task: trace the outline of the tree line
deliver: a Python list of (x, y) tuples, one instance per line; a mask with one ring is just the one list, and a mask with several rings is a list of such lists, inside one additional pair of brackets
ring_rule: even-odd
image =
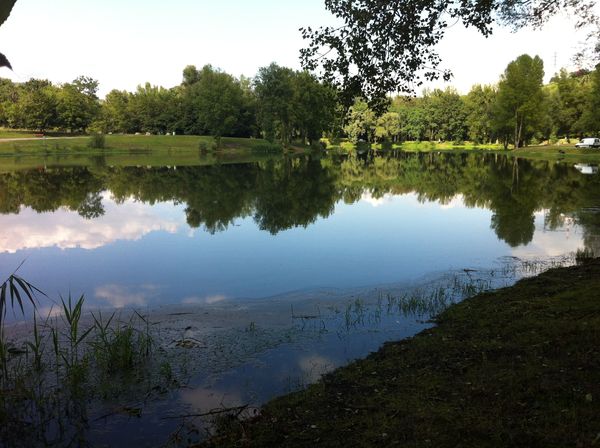
[(510, 63), (496, 85), (474, 85), (467, 95), (461, 95), (453, 88), (425, 90), (420, 97), (398, 96), (389, 99), (383, 113), (372, 110), (361, 97), (347, 103), (337, 90), (305, 71), (297, 71), (274, 64), (261, 68), (255, 78), (236, 77), (207, 65), (200, 69), (190, 65), (184, 69), (181, 84), (169, 89), (148, 84), (140, 85), (135, 92), (111, 90), (104, 99), (98, 99), (98, 81), (82, 76), (69, 83), (56, 85), (46, 80), (32, 79), (21, 84), (0, 78), (0, 126), (41, 131), (56, 130), (72, 132), (132, 133), (213, 135), (218, 145), (223, 136), (264, 138), (287, 145), (294, 141), (316, 145), (323, 136), (333, 139), (345, 137), (354, 142), (450, 141), (459, 142), (467, 140), (482, 144), (501, 142), (506, 147), (587, 135), (594, 136), (600, 132), (600, 66), (592, 71), (582, 70), (570, 73), (563, 68), (547, 85), (543, 84), (544, 71), (542, 59), (523, 54)]
[(110, 167), (102, 162), (92, 168), (80, 167), (41, 170), (37, 169), (0, 174), (0, 214), (19, 214), (25, 205), (38, 212), (46, 212), (65, 207), (88, 219), (94, 219), (104, 214), (102, 196), (107, 189), (118, 203), (130, 199), (151, 204), (168, 201), (184, 204), (187, 223), (193, 228), (202, 227), (211, 233), (224, 231), (242, 217), (252, 217), (260, 229), (274, 234), (298, 226), (309, 226), (321, 217), (329, 217), (339, 200), (349, 204), (358, 202), (367, 192), (376, 199), (388, 194), (400, 195), (414, 192), (420, 202), (437, 201), (446, 204), (460, 194), (467, 207), (486, 207), (492, 212), (491, 226), (499, 237), (513, 247), (530, 243), (535, 231), (535, 212), (545, 209), (545, 227), (552, 229), (562, 226), (566, 217), (571, 217), (583, 226), (588, 247), (598, 249), (597, 233), (600, 226), (600, 216), (592, 208), (600, 199), (600, 178), (596, 176), (583, 176), (571, 166), (545, 161), (530, 161), (493, 154), (413, 153), (389, 151), (383, 154), (371, 151), (346, 156), (332, 155), (324, 157), (315, 154), (300, 157), (274, 156), (270, 159), (255, 163), (169, 168)]
[(506, 148), (510, 144), (519, 147), (529, 143), (538, 143), (544, 141), (556, 142), (560, 138), (582, 137), (586, 135), (597, 136), (600, 130), (600, 66), (593, 71), (583, 70), (570, 73), (562, 68), (547, 85), (543, 84), (544, 73), (542, 60), (538, 57), (522, 55), (508, 65), (497, 85), (474, 85), (467, 95), (461, 95), (453, 88), (425, 90), (419, 98), (395, 97), (384, 114), (379, 117), (370, 109), (365, 101), (359, 99), (350, 107), (344, 131), (352, 141), (445, 141), (462, 142), (466, 140), (481, 144), (500, 142)]

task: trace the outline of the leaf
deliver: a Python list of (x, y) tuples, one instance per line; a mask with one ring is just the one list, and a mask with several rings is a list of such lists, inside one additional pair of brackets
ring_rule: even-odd
[(10, 63), (4, 54), (0, 53), (0, 67), (7, 67), (12, 70), (12, 67)]
[(16, 2), (16, 0), (4, 0), (0, 1), (0, 26), (4, 23), (9, 16), (13, 7)]

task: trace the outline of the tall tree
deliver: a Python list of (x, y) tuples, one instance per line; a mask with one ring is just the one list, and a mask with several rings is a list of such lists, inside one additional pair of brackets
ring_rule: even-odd
[(128, 109), (128, 105), (131, 94), (126, 91), (120, 91), (115, 89), (109, 92), (101, 104), (100, 122), (100, 126), (103, 132), (116, 132), (125, 133), (134, 131)]
[(600, 134), (600, 63), (591, 74), (591, 85), (588, 99), (586, 103), (586, 107), (582, 117), (582, 126), (588, 134), (596, 136)]
[(498, 85), (498, 91), (496, 113), (497, 124), (503, 126), (511, 126), (513, 130), (513, 142), (516, 148), (521, 146), (526, 128), (532, 125), (539, 118), (544, 98), (542, 90), (544, 72), (543, 62), (539, 56), (532, 57), (525, 54), (520, 56), (515, 60), (509, 63)]
[(293, 77), (294, 95), (293, 100), (294, 124), (303, 141), (310, 144), (320, 139), (325, 131), (329, 129), (333, 123), (337, 98), (336, 92), (330, 87), (320, 83), (315, 77), (307, 72), (296, 72)]
[(71, 83), (64, 84), (59, 91), (57, 107), (58, 121), (61, 127), (68, 129), (72, 132), (79, 131), (85, 132), (89, 125), (97, 116), (100, 110), (97, 94), (99, 82), (89, 77), (80, 76)]
[(375, 133), (378, 138), (386, 141), (390, 141), (394, 142), (399, 138), (402, 128), (399, 114), (395, 112), (387, 112), (378, 118)]
[(488, 85), (480, 85), (478, 84), (472, 87), (465, 99), (466, 116), (466, 121), (469, 137), (472, 141), (479, 143), (488, 143), (492, 141), (493, 135), (493, 119), (494, 107), (497, 93), (495, 87)]
[(581, 132), (581, 119), (586, 107), (586, 102), (589, 95), (589, 84), (588, 80), (589, 76), (580, 77), (571, 75), (564, 67), (559, 73), (552, 78), (548, 87), (547, 92), (551, 103), (550, 112), (556, 134), (568, 138), (573, 135)]
[(238, 82), (231, 75), (214, 69), (209, 64), (203, 68), (195, 85), (197, 89), (196, 102), (199, 122), (203, 128), (204, 132), (213, 135), (219, 147), (222, 136), (234, 134), (239, 121), (243, 102), (243, 92)]
[(355, 144), (362, 140), (369, 142), (372, 141), (375, 133), (376, 125), (376, 116), (365, 101), (361, 99), (357, 99), (354, 104), (349, 110), (347, 116), (347, 123), (344, 129), (350, 140)]
[(293, 106), (293, 102), (295, 93), (294, 82), (294, 71), (288, 68), (281, 67), (274, 63), (266, 67), (259, 68), (259, 72), (255, 80), (255, 90), (257, 99), (258, 113), (258, 119), (266, 138), (270, 140), (279, 137), (284, 145), (288, 145), (293, 136), (293, 119), (294, 115)]
[(57, 105), (58, 89), (47, 80), (41, 80), (31, 79), (22, 85), (20, 96), (16, 113), (18, 117), (16, 121), (19, 126), (29, 129), (44, 131), (57, 125)]

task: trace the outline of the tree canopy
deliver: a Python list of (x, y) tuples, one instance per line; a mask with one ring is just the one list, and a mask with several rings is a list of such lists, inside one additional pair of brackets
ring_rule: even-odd
[(451, 71), (440, 67), (442, 61), (435, 47), (444, 36), (450, 23), (460, 22), (467, 27), (473, 27), (487, 37), (491, 34), (495, 23), (508, 26), (515, 30), (527, 26), (539, 27), (559, 11), (570, 12), (578, 18), (577, 26), (593, 25), (598, 26), (599, 22), (593, 11), (594, 0), (394, 0), (390, 1), (372, 0), (325, 0), (325, 8), (332, 13), (341, 25), (336, 27), (301, 28), (302, 35), (308, 42), (308, 46), (301, 51), (301, 62), (307, 70), (321, 69), (322, 79), (342, 89), (346, 106), (351, 105), (355, 97), (360, 96), (369, 100), (370, 106), (380, 113), (386, 109), (386, 96), (392, 92), (413, 94), (415, 87), (420, 86), (423, 80), (450, 79)]

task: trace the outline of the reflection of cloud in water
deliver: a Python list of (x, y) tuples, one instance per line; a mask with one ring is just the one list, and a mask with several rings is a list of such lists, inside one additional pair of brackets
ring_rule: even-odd
[[(580, 227), (568, 221), (564, 226), (553, 231), (544, 229), (544, 216), (542, 211), (536, 214), (535, 232), (532, 240), (529, 244), (512, 249), (512, 255), (520, 258), (529, 256), (546, 257), (555, 257), (574, 252), (584, 247), (583, 237)], [(564, 237), (560, 238), (561, 233)]]
[(462, 194), (457, 194), (459, 195), (454, 196), (451, 200), (445, 203), (440, 203), (440, 209), (443, 210), (447, 210), (457, 208), (465, 208), (464, 202), (464, 198)]
[(385, 194), (379, 198), (374, 198), (370, 192), (364, 192), (361, 197), (361, 201), (365, 202), (369, 204), (374, 207), (378, 207), (392, 202), (394, 195), (390, 194)]
[(51, 306), (37, 307), (37, 311), (39, 316), (43, 319), (57, 317), (63, 315), (63, 309), (61, 306), (55, 305)]
[(182, 402), (189, 405), (194, 409), (200, 412), (205, 412), (216, 409), (237, 407), (243, 404), (239, 393), (225, 392), (203, 386), (195, 389), (186, 389), (181, 391), (180, 395)]
[(203, 298), (197, 297), (188, 297), (183, 299), (182, 302), (184, 304), (196, 305), (205, 304), (209, 304), (207, 305), (219, 303), (224, 301), (228, 298), (224, 295), (214, 295)]
[(8, 215), (0, 216), (0, 227), (3, 231), (0, 235), (0, 252), (14, 253), (20, 250), (48, 247), (57, 247), (61, 249), (81, 248), (86, 249), (95, 249), (118, 240), (137, 240), (149, 233), (160, 230), (175, 234), (185, 224), (184, 215), (180, 214), (181, 218), (163, 217), (161, 213), (161, 207), (148, 205), (129, 200), (119, 204), (105, 197), (103, 203), (106, 213), (97, 219), (86, 220), (75, 212), (62, 208), (54, 212), (46, 213), (38, 213), (24, 206), (18, 215)]
[(133, 306), (145, 306), (147, 303), (147, 299), (156, 293), (156, 288), (150, 289), (147, 288), (148, 284), (141, 287), (142, 291), (135, 292), (128, 288), (120, 285), (103, 285), (95, 289), (95, 297), (105, 301), (113, 307), (118, 309), (121, 308)]
[(298, 364), (304, 376), (304, 380), (308, 382), (315, 382), (320, 379), (322, 375), (331, 371), (335, 368), (335, 364), (332, 360), (316, 354), (314, 355), (307, 356), (299, 359)]

